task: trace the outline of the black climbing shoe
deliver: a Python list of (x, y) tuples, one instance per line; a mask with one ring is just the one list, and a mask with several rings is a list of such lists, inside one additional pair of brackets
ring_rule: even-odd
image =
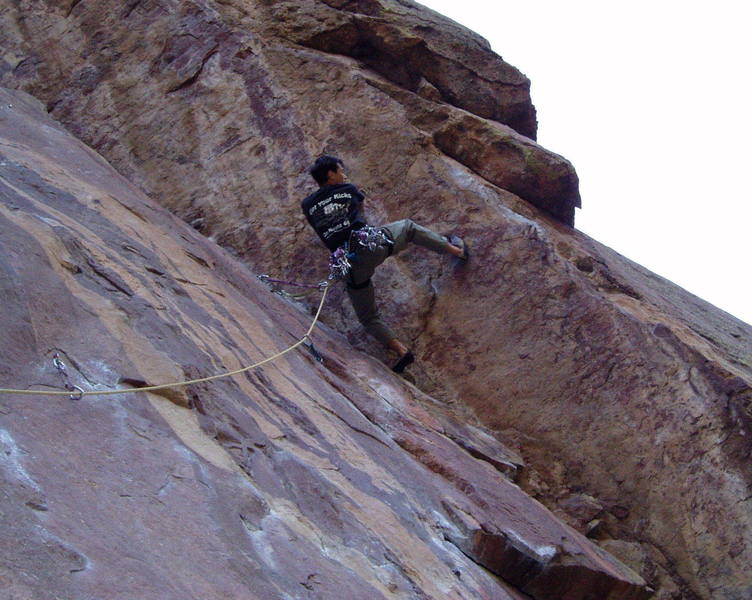
[(412, 352), (408, 350), (391, 369), (397, 373), (403, 373), (407, 366), (408, 366), (414, 362), (415, 358)]
[(467, 245), (462, 238), (455, 235), (445, 236), (451, 245), (458, 247), (463, 250), (463, 255), (457, 258), (463, 261), (467, 261), (469, 257), (469, 250)]

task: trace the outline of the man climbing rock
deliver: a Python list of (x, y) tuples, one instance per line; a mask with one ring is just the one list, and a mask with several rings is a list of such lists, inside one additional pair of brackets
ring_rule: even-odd
[(318, 190), (307, 197), (300, 204), (309, 223), (332, 254), (331, 264), (345, 280), (348, 294), (358, 318), (366, 331), (400, 356), (392, 370), (400, 373), (414, 361), (414, 355), (383, 321), (375, 302), (374, 288), (371, 278), (376, 268), (389, 256), (398, 254), (411, 242), (439, 253), (447, 253), (466, 261), (468, 257), (464, 242), (458, 237), (445, 238), (407, 219), (376, 228), (368, 225), (363, 214), (364, 195), (353, 185), (347, 182), (343, 161), (336, 157), (324, 155), (317, 159), (309, 172), (319, 186)]

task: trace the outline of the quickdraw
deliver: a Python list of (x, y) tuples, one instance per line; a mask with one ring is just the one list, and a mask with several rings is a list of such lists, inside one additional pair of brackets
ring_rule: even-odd
[(271, 278), (269, 275), (261, 274), (256, 277), (261, 281), (267, 283), (274, 283), (292, 286), (295, 287), (309, 289), (315, 289), (319, 291), (323, 291), (327, 285), (327, 281), (323, 281), (316, 284), (308, 284), (285, 280)]
[(70, 399), (73, 400), (80, 400), (84, 394), (84, 390), (80, 387), (71, 383), (69, 377), (66, 366), (60, 357), (59, 353), (55, 352), (53, 359), (53, 365), (57, 370), (60, 375), (63, 382), (63, 386), (67, 391), (71, 392)]
[(330, 272), (329, 279), (334, 280), (346, 278), (351, 267), (351, 264), (349, 259), (352, 253), (349, 250), (349, 243), (346, 243), (342, 246), (341, 246), (331, 253), (330, 257), (329, 266)]

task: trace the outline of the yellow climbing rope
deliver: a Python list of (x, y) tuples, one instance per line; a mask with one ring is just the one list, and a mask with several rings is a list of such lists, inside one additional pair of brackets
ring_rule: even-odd
[(147, 392), (184, 386), (211, 381), (240, 374), (273, 361), (292, 351), (305, 342), (310, 336), (319, 319), (329, 287), (322, 284), (323, 293), (316, 314), (306, 334), (293, 345), (274, 355), (251, 365), (232, 371), (202, 378), (144, 387), (98, 391), (92, 390), (85, 391), (78, 389), (74, 392), (66, 391), (25, 390), (0, 388), (0, 394), (38, 395), (51, 396), (76, 396), (77, 400), (82, 397), (95, 395), (99, 396), (141, 392)]

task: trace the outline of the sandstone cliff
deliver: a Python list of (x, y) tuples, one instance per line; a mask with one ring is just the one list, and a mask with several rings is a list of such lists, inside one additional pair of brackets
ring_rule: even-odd
[[(0, 473), (3, 481), (1, 576), (5, 598), (260, 598), (625, 598), (648, 598), (642, 578), (554, 516), (510, 481), (522, 461), (487, 430), (468, 424), (324, 327), (314, 335), (324, 361), (299, 351), (242, 376), (157, 393), (133, 392), (120, 396), (85, 396), (79, 400), (8, 394), (2, 398)], [(183, 379), (236, 369), (283, 350), (307, 331), (309, 316), (274, 295), (224, 252), (148, 200), (97, 156), (58, 126), (28, 97), (0, 90), (0, 236), (6, 333), (0, 341), (2, 378), (40, 391), (62, 385), (51, 358), (61, 355), (71, 383), (94, 392)]]
[[(310, 281), (323, 277), (325, 258), (298, 212), (298, 200), (311, 188), (304, 168), (323, 150), (345, 157), (352, 179), (371, 193), (369, 212), (375, 224), (408, 216), (440, 230), (456, 230), (473, 242), (473, 261), (461, 270), (418, 250), (385, 266), (378, 280), (387, 317), (410, 339), (420, 361), (412, 373), (418, 388), (397, 393), (416, 406), (426, 401), (440, 426), (423, 425), (415, 440), (401, 439), (411, 431), (401, 420), (381, 427), (397, 443), (465, 492), (480, 482), (456, 484), (466, 471), (428, 433), (452, 430), (439, 406), (470, 410), (488, 429), (516, 446), (527, 462), (518, 482), (561, 517), (629, 564), (665, 598), (748, 598), (752, 593), (747, 567), (752, 560), (750, 438), (752, 363), (751, 328), (628, 261), (569, 227), (579, 200), (576, 174), (567, 161), (534, 143), (535, 118), (525, 77), (492, 53), (481, 38), (410, 1), (148, 1), (126, 2), (2, 2), (0, 83), (32, 93), (71, 131), (107, 158), (121, 174), (201, 232), (231, 251), (253, 270)], [(121, 238), (166, 236), (165, 260), (135, 265), (115, 251), (103, 269), (93, 248), (76, 258), (76, 246), (107, 237), (85, 222), (80, 236), (38, 231), (28, 236), (66, 247), (69, 277), (102, 279), (107, 299), (96, 309), (79, 307), (62, 328), (50, 315), (8, 337), (19, 356), (3, 363), (40, 368), (39, 355), (61, 346), (59, 331), (75, 330), (79, 347), (64, 350), (78, 362), (90, 354), (93, 335), (120, 362), (107, 382), (153, 380), (198, 373), (284, 344), (272, 337), (252, 353), (234, 300), (230, 310), (211, 293), (257, 299), (263, 293), (238, 266), (228, 267), (235, 290), (194, 275), (194, 264), (225, 265), (226, 257), (151, 207)], [(323, 346), (330, 364), (310, 365), (305, 386), (330, 385), (367, 415), (373, 402), (395, 401), (376, 392), (388, 374), (358, 353), (356, 376), (345, 369), (353, 350), (335, 335)], [(199, 446), (217, 436), (235, 465), (252, 436), (245, 428), (229, 442), (216, 423), (231, 421), (207, 387), (171, 401), (197, 407), (169, 421)], [(376, 355), (379, 350), (361, 336), (340, 291), (334, 289), (323, 320), (357, 347)], [(318, 396), (298, 389), (288, 383), (246, 383), (277, 410), (299, 414), (298, 400)], [(203, 289), (214, 310), (185, 308), (148, 326), (149, 305), (171, 307), (160, 295), (174, 294), (177, 307)], [(441, 597), (413, 573), (421, 558), (399, 562), (402, 575), (396, 594)], [(255, 316), (266, 336), (278, 318), (304, 328), (302, 318), (268, 299), (274, 317)], [(261, 491), (285, 499), (290, 516), (309, 504), (291, 481), (282, 492)], [(516, 582), (507, 570), (501, 577), (537, 597), (568, 597), (559, 589)], [(144, 319), (140, 334), (159, 350), (140, 359), (131, 322)], [(468, 540), (464, 510), (441, 507), (440, 513)], [(455, 594), (493, 594), (485, 574), (475, 574), (472, 586)], [(56, 301), (61, 285), (29, 295), (44, 308)], [(190, 238), (192, 259), (184, 259), (172, 230)], [(126, 311), (108, 296), (125, 290), (136, 299)], [(21, 445), (6, 452), (14, 469), (24, 465)], [(306, 431), (295, 416), (283, 440)], [(156, 281), (131, 281), (138, 268), (153, 274)], [(44, 429), (27, 434), (27, 444), (44, 442)], [(20, 286), (6, 292), (15, 299), (37, 288)], [(111, 415), (97, 402), (99, 412), (128, 423), (124, 408)], [(233, 484), (213, 481), (231, 497), (240, 496)], [(182, 335), (201, 351), (171, 344)], [(63, 294), (76, 307), (83, 288)], [(490, 568), (488, 559), (477, 547), (472, 559)], [(332, 373), (362, 382), (331, 383)], [(323, 536), (329, 526), (305, 516)], [(453, 546), (467, 552), (468, 544), (454, 535)], [(351, 500), (330, 501), (334, 514)], [(133, 485), (145, 486), (133, 465)], [(372, 477), (370, 462), (357, 468)], [(55, 182), (74, 199), (81, 195)], [(215, 551), (227, 540), (217, 533)], [(164, 233), (151, 233), (153, 219)]]

